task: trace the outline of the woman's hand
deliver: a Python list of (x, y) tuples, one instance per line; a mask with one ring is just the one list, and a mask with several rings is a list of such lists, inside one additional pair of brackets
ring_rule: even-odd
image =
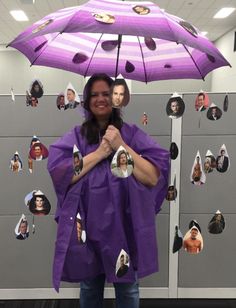
[(121, 145), (124, 146), (125, 144), (120, 134), (120, 132), (117, 128), (112, 125), (109, 125), (104, 136), (103, 137), (110, 145), (112, 148), (112, 149), (116, 151)]
[(103, 138), (99, 146), (96, 151), (99, 156), (102, 159), (100, 160), (107, 158), (113, 151), (111, 146), (107, 140)]

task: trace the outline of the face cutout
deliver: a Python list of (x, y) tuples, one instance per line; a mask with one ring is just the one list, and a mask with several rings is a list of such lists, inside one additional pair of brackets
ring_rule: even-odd
[(137, 5), (132, 8), (134, 12), (138, 14), (139, 15), (146, 15), (150, 13), (150, 9), (147, 7), (139, 5)]
[(201, 112), (207, 109), (209, 105), (209, 98), (208, 94), (204, 92), (200, 92), (197, 96), (195, 100), (195, 110)]
[(86, 233), (84, 229), (83, 231), (83, 223), (81, 218), (80, 213), (77, 213), (76, 219), (76, 223), (77, 237), (79, 244), (82, 244), (86, 242)]
[(104, 12), (101, 12), (97, 13), (92, 13), (93, 16), (96, 21), (107, 24), (113, 24), (115, 21), (115, 17), (112, 15)]
[(22, 170), (23, 166), (22, 161), (20, 157), (18, 152), (16, 151), (12, 158), (10, 162), (10, 169), (14, 172), (18, 172)]
[(16, 239), (20, 240), (24, 240), (28, 238), (29, 236), (29, 226), (25, 215), (23, 213), (20, 219), (15, 228), (15, 231)]
[(40, 141), (36, 141), (31, 147), (30, 150), (29, 155), (33, 160), (40, 161), (47, 158), (49, 153), (48, 154), (48, 150)]
[(111, 163), (111, 171), (114, 176), (121, 178), (125, 178), (131, 175), (133, 171), (134, 162), (130, 154), (126, 151), (124, 147), (120, 146), (114, 156)]
[(39, 102), (38, 103), (38, 99), (34, 96), (32, 96), (27, 90), (26, 93), (26, 106), (37, 107)]
[(209, 108), (207, 112), (207, 118), (210, 120), (214, 121), (220, 119), (222, 115), (222, 112), (220, 108), (218, 107), (213, 103), (212, 103)]
[(172, 142), (170, 146), (170, 156), (172, 160), (175, 160), (178, 156), (179, 151), (177, 146), (175, 142)]
[(129, 89), (126, 83), (125, 79), (119, 78), (114, 81), (111, 87), (111, 97), (112, 107), (115, 108), (120, 108), (125, 106), (129, 103), (130, 97)]
[(168, 188), (167, 194), (166, 196), (166, 200), (169, 201), (174, 201), (176, 199), (177, 195), (177, 190), (174, 185), (170, 185)]
[(60, 93), (57, 97), (56, 104), (58, 109), (60, 110), (64, 110), (68, 109), (68, 105), (65, 105), (65, 97), (64, 93)]
[(196, 227), (198, 226), (192, 226), (188, 232), (186, 234), (183, 239), (183, 246), (185, 250), (185, 251), (191, 254), (197, 254), (202, 251), (203, 247), (203, 239), (200, 230)]
[(195, 28), (189, 23), (185, 21), (180, 21), (179, 24), (189, 33), (195, 37), (199, 36), (198, 35), (198, 34)]
[(76, 145), (74, 145), (73, 150), (73, 157), (74, 173), (75, 175), (79, 175), (82, 170), (83, 166), (83, 159), (81, 154), (79, 150)]
[(202, 167), (202, 163), (201, 158), (199, 151), (198, 151), (193, 164), (191, 172), (190, 179), (191, 183), (195, 185), (201, 185), (205, 183), (206, 179), (206, 177)]
[[(28, 168), (30, 173), (33, 173), (33, 160), (30, 155), (30, 151), (29, 153), (28, 158)], [(30, 150), (31, 148), (36, 142), (40, 142), (39, 138), (38, 137), (34, 135), (32, 138), (30, 145)]]
[(65, 109), (75, 109), (80, 103), (80, 99), (72, 84), (70, 83), (69, 83), (65, 91), (64, 97), (65, 99), (65, 105), (66, 105)]
[(129, 257), (127, 253), (122, 249), (117, 259), (116, 266), (116, 276), (119, 278), (123, 277), (128, 271), (129, 269), (130, 264), (129, 263)]
[(204, 166), (204, 172), (207, 173), (211, 173), (213, 171), (216, 166), (216, 160), (214, 156), (210, 150), (208, 150), (205, 157)]
[(172, 119), (176, 119), (182, 116), (184, 112), (185, 108), (185, 106), (184, 102), (180, 96), (172, 96), (169, 100), (166, 107), (166, 112), (168, 116)]
[(223, 106), (223, 111), (226, 112), (228, 111), (229, 102), (228, 95), (226, 95), (224, 99)]
[(146, 126), (148, 123), (148, 117), (146, 113), (144, 112), (141, 118), (141, 122), (143, 126)]
[(51, 206), (48, 199), (46, 197), (40, 190), (37, 190), (37, 191), (33, 193), (33, 196), (29, 203), (29, 209), (31, 213), (37, 216), (44, 216), (49, 214), (51, 207)]
[(35, 28), (32, 32), (32, 33), (36, 33), (44, 29), (46, 29), (44, 28), (53, 22), (53, 19), (49, 19), (47, 20), (43, 23)]
[(178, 251), (182, 248), (183, 244), (183, 236), (179, 228), (178, 227), (177, 225), (175, 228), (175, 233), (173, 245), (172, 252), (174, 253)]
[(225, 227), (225, 221), (224, 217), (220, 211), (218, 210), (215, 214), (211, 220), (208, 225), (208, 229), (209, 233), (215, 234), (219, 234), (222, 233)]
[(219, 153), (216, 159), (216, 170), (221, 173), (223, 173), (227, 171), (229, 169), (230, 165), (230, 161), (229, 157), (225, 144), (223, 144), (220, 149)]
[(43, 96), (44, 91), (43, 90), (43, 86), (41, 82), (41, 81), (36, 79), (36, 80), (33, 81), (30, 86), (30, 92), (29, 90), (31, 97), (31, 101), (32, 99), (33, 98), (37, 98), (37, 99)]

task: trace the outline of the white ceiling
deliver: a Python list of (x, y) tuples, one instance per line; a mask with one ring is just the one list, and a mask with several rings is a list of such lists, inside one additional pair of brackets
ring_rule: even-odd
[[(207, 37), (211, 40), (214, 41), (232, 29), (236, 27), (236, 11), (227, 18), (225, 19), (213, 19), (214, 14), (222, 7), (236, 7), (236, 0), (153, 0), (152, 2), (156, 3), (159, 7), (165, 9), (168, 13), (179, 16), (192, 24), (201, 31), (208, 31)], [(80, 5), (86, 2), (86, 0), (35, 0), (35, 4), (32, 4), (33, 0), (0, 0), (0, 44), (4, 45), (11, 42), (16, 36), (31, 24), (52, 12), (66, 7)], [(10, 10), (15, 10), (20, 9), (24, 10), (29, 18), (29, 22), (16, 22), (9, 13)]]

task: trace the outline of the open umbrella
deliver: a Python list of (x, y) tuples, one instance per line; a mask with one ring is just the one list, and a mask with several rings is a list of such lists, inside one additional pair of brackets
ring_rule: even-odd
[(8, 45), (21, 51), (30, 61), (32, 65), (40, 65), (62, 69), (88, 76), (98, 72), (103, 72), (115, 77), (120, 74), (129, 79), (148, 82), (156, 80), (179, 79), (185, 78), (202, 79), (211, 71), (222, 66), (230, 65), (214, 45), (193, 26), (187, 22), (177, 17), (164, 12), (156, 5), (151, 2), (130, 1), (126, 2), (114, 0), (92, 0), (81, 6), (62, 9), (45, 17), (28, 28)]

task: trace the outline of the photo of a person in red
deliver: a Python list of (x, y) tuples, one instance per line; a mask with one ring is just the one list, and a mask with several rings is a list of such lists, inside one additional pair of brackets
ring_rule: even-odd
[(45, 159), (48, 157), (48, 149), (39, 141), (37, 142), (35, 142), (31, 147), (29, 154), (32, 159), (37, 161)]
[(37, 190), (33, 195), (32, 199), (30, 200), (29, 207), (30, 212), (35, 215), (39, 216), (43, 216), (49, 214), (51, 207), (51, 206), (48, 199), (46, 197), (40, 190)]

